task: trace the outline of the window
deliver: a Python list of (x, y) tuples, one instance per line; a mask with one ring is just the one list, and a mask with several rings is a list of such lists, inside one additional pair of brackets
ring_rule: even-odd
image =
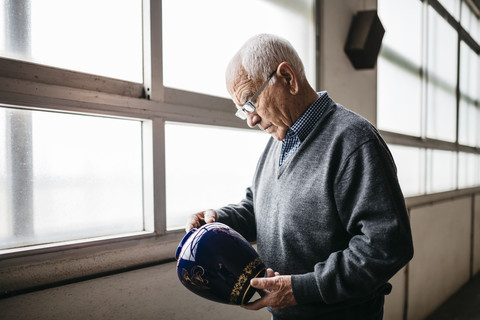
[(175, 229), (184, 228), (188, 215), (210, 208), (215, 209), (230, 203), (238, 202), (245, 197), (245, 188), (250, 186), (257, 162), (270, 136), (258, 130), (244, 129), (231, 129), (212, 126), (204, 126), (176, 123), (167, 123), (165, 127), (166, 141), (166, 193), (167, 215), (167, 229)]
[(142, 66), (142, 1), (136, 0), (126, 0), (122, 1), (110, 0), (85, 0), (79, 1), (45, 0), (40, 1), (30, 0), (0, 0), (0, 9), (0, 56), (109, 77), (141, 83), (143, 79)]
[(305, 65), (305, 71), (310, 83), (314, 84), (315, 74), (315, 33), (313, 0), (289, 1), (266, 1), (252, 0), (234, 1), (212, 0), (201, 1), (193, 0), (184, 1), (164, 0), (162, 4), (163, 18), (163, 73), (165, 86), (180, 89), (230, 98), (225, 88), (225, 69), (230, 59), (245, 41), (252, 36), (259, 33), (274, 33), (290, 41), (297, 50)]
[(152, 216), (152, 212), (144, 212), (144, 187), (143, 183), (142, 136), (142, 121), (134, 120), (7, 108), (3, 107), (0, 111), (0, 153), (5, 156), (0, 158), (0, 193), (3, 199), (0, 203), (0, 249), (19, 247), (63, 241), (143, 231), (152, 227), (145, 224), (151, 219), (144, 219), (145, 214)]
[(397, 167), (397, 173), (402, 190), (405, 197), (421, 194), (425, 192), (425, 181), (423, 177), (425, 176), (425, 149), (396, 145), (390, 145), (389, 147), (395, 160), (395, 163)]
[(475, 52), (462, 41), (460, 49), (461, 54), (460, 67), (460, 84), (459, 129), (459, 142), (462, 144), (474, 147), (480, 147), (480, 107), (478, 103), (480, 100), (480, 60)]
[(469, 153), (460, 152), (458, 155), (459, 159), (459, 188), (465, 188), (472, 187), (476, 186), (480, 184), (480, 156), (475, 154)]
[[(399, 169), (399, 179), (406, 195), (419, 195), (427, 193), (435, 193), (480, 185), (480, 181), (476, 178), (480, 127), (480, 91), (479, 82), (480, 46), (478, 42), (479, 19), (472, 7), (472, 2), (457, 0), (435, 0), (429, 1), (411, 0), (399, 2), (384, 0), (378, 2), (379, 15), (387, 31), (382, 46), (378, 62), (378, 88), (377, 125), (390, 145)], [(420, 179), (415, 178), (416, 174), (420, 174)]]
[(428, 149), (427, 152), (427, 160), (426, 164), (427, 170), (427, 180), (426, 189), (427, 193), (432, 193), (452, 190), (456, 188), (457, 176), (457, 162), (456, 153), (451, 151), (442, 150)]
[[(418, 31), (421, 27), (421, 2), (417, 0), (408, 0), (404, 1), (379, 1), (379, 14), (386, 31), (383, 41), (381, 56), (378, 61), (378, 102), (377, 121), (378, 127), (387, 130), (417, 136), (421, 134), (422, 115), (421, 108), (422, 96), (421, 73), (421, 35)], [(398, 19), (399, 16), (409, 16), (409, 24), (404, 24), (405, 20)]]
[(428, 41), (426, 70), (427, 72), (427, 94), (426, 92), (427, 106), (426, 116), (427, 120), (427, 137), (454, 142), (456, 137), (456, 94), (455, 96), (457, 73), (457, 33), (445, 20), (438, 15), (432, 7), (428, 7)]

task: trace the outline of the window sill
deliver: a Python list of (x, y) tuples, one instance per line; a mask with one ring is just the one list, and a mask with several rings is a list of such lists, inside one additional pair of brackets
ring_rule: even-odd
[(184, 234), (183, 229), (160, 236), (152, 233), (141, 233), (120, 238), (97, 238), (88, 242), (82, 241), (37, 247), (32, 247), (20, 249), (2, 250), (0, 257), (0, 298), (7, 297), (74, 282), (84, 280), (158, 264), (173, 260), (175, 251), (179, 242)]

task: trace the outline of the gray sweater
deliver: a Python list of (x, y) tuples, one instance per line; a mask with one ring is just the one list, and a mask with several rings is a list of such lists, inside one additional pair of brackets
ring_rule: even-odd
[(334, 312), (356, 307), (361, 314), (362, 304), (389, 293), (391, 288), (387, 281), (413, 257), (413, 248), (409, 221), (402, 193), (397, 179), (396, 168), (389, 150), (375, 128), (365, 119), (330, 100), (329, 104), (317, 125), (295, 153), (280, 168), (278, 164), (281, 148), (281, 142), (270, 139), (258, 163), (251, 187), (247, 189), (246, 198), (238, 204), (226, 206), (218, 210), (219, 221), (231, 226), (251, 241), (257, 241), (259, 255), (266, 265), (283, 275), (292, 275), (293, 294), (300, 305), (279, 310), (270, 310), (277, 319), (311, 319)]

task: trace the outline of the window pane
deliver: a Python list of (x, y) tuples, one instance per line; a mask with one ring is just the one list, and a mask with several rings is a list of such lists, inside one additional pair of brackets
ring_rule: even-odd
[(460, 99), (459, 122), (459, 143), (472, 146), (480, 146), (480, 142), (479, 138), (480, 134), (480, 110), (478, 104), (480, 96), (480, 58), (473, 50), (463, 42), (461, 42), (460, 77)]
[(384, 58), (380, 57), (378, 64), (378, 72), (377, 93), (378, 99), (377, 120), (377, 124), (380, 129), (416, 136), (421, 136), (421, 79), (418, 72), (416, 73)]
[(252, 0), (234, 1), (212, 0), (201, 1), (193, 0), (178, 1), (174, 0), (164, 0), (162, 4), (163, 20), (163, 70), (165, 86), (225, 97), (230, 97), (225, 87), (225, 69), (230, 59), (245, 41), (252, 36), (259, 33), (272, 33), (283, 37), (290, 41), (296, 49), (304, 63), (307, 77), (313, 86), (315, 77), (315, 35), (313, 10), (314, 0), (288, 1), (270, 1)]
[(183, 228), (189, 215), (210, 208), (215, 209), (230, 203), (237, 203), (245, 197), (245, 189), (250, 186), (258, 159), (270, 136), (258, 130), (248, 129), (232, 129), (220, 127), (194, 125), (174, 123), (166, 123), (165, 127), (166, 145), (166, 178), (167, 230)]
[(474, 104), (469, 100), (464, 97), (461, 97), (460, 103), (459, 118), (459, 143), (462, 144), (472, 146), (480, 146), (480, 111), (478, 106)]
[[(405, 1), (378, 1), (379, 15), (386, 30), (379, 59), (377, 65), (378, 82), (377, 93), (378, 97), (377, 120), (378, 127), (385, 130), (418, 136), (421, 134), (421, 79), (420, 75), (421, 63), (421, 23), (422, 3), (417, 0), (409, 0)], [(405, 24), (405, 17), (409, 17), (409, 23)]]
[(427, 137), (438, 139), (454, 142), (456, 139), (456, 91), (455, 93), (457, 74), (457, 34), (453, 28), (429, 6), (428, 40), (428, 52), (427, 67), (428, 75), (427, 98)]
[(27, 61), (83, 72), (142, 83), (142, 2), (138, 0), (89, 0), (75, 1), (53, 0), (32, 1), (26, 0), (0, 0), (0, 56)]
[[(378, 13), (386, 31), (382, 43), (382, 47), (386, 46), (413, 65), (420, 66), (421, 60), (421, 42), (422, 20), (422, 2), (417, 0), (408, 0), (398, 1), (382, 0), (378, 2)], [(408, 23), (405, 23), (405, 17), (408, 17)]]
[(444, 191), (456, 189), (456, 159), (457, 153), (451, 151), (435, 150), (429, 149), (427, 152), (427, 193), (439, 192)]
[(398, 173), (398, 177), (404, 196), (410, 196), (422, 194), (425, 192), (424, 182), (425, 168), (425, 150), (420, 148), (408, 147), (397, 145), (391, 145), (389, 146), (396, 164)]
[(461, 43), (460, 78), (460, 89), (461, 93), (468, 96), (472, 100), (478, 100), (480, 97), (480, 59), (479, 55), (474, 52), (471, 48), (462, 41)]
[(139, 231), (144, 229), (142, 190), (142, 121), (46, 112), (0, 108), (0, 153), (6, 156), (0, 158), (0, 208), (0, 248), (7, 248)]
[(460, 152), (459, 155), (459, 188), (473, 187), (479, 185), (480, 185), (480, 178), (479, 169), (480, 171), (479, 162), (480, 156), (475, 154), (470, 153), (466, 153)]

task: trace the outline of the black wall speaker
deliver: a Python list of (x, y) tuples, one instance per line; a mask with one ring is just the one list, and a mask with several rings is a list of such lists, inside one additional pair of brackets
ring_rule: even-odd
[(359, 11), (353, 18), (350, 27), (348, 36), (344, 50), (355, 68), (358, 69), (364, 69), (373, 68), (376, 62), (385, 30), (383, 27), (376, 10), (372, 10), (368, 11)]

